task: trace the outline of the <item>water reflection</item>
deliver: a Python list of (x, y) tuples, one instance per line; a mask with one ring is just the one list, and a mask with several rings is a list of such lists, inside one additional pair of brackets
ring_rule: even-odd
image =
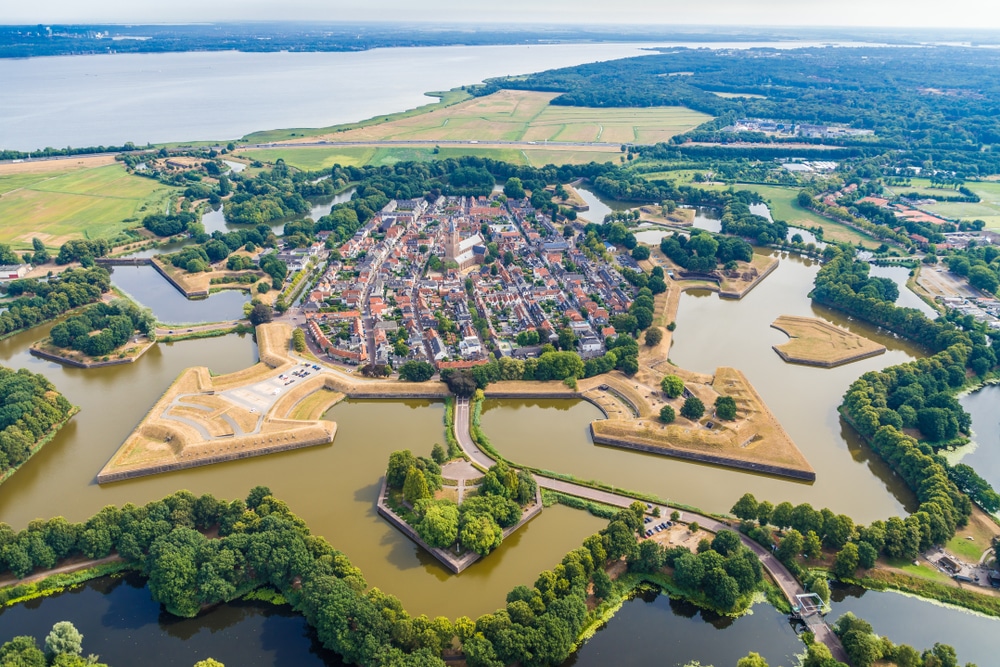
[(226, 321), (243, 318), (243, 304), (250, 302), (250, 295), (243, 291), (225, 290), (212, 294), (202, 299), (188, 299), (151, 266), (119, 266), (112, 269), (112, 283), (130, 296), (141, 305), (152, 309), (154, 314), (160, 322), (173, 324)]
[(84, 636), (84, 652), (100, 654), (101, 661), (113, 665), (147, 665), (151, 667), (187, 667), (209, 656), (227, 665), (299, 667), (338, 667), (344, 664), (337, 655), (323, 648), (303, 618), (287, 606), (240, 601), (211, 608), (193, 619), (178, 618), (166, 613), (158, 603), (153, 602), (143, 579), (134, 573), (121, 577), (107, 577), (91, 581), (72, 590), (0, 610), (0, 643), (22, 634), (43, 639), (55, 622), (70, 620)]
[[(564, 667), (586, 667), (601, 665), (662, 665), (666, 667), (678, 667), (696, 659), (704, 665), (729, 666), (751, 651), (759, 653), (773, 666), (796, 664), (795, 654), (803, 652), (803, 645), (785, 616), (766, 604), (755, 605), (751, 613), (738, 618), (722, 617), (666, 595), (647, 592), (625, 603), (612, 619), (564, 663)], [(724, 637), (717, 631), (725, 631)]]
[(871, 623), (876, 633), (886, 637), (898, 644), (908, 644), (920, 651), (931, 648), (936, 642), (952, 645), (956, 650), (959, 664), (970, 662), (983, 666), (996, 664), (995, 638), (1000, 630), (1000, 619), (986, 616), (916, 597), (890, 591), (867, 591), (859, 587), (845, 585), (834, 582), (831, 586), (831, 612), (827, 619), (832, 623), (849, 611)]

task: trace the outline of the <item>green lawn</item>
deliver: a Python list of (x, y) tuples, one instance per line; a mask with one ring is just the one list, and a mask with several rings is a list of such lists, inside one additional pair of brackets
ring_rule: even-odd
[(290, 166), (309, 171), (316, 171), (328, 169), (337, 163), (343, 166), (362, 166), (370, 163), (375, 154), (376, 149), (372, 147), (341, 147), (337, 148), (282, 148), (241, 151), (239, 155), (250, 159), (273, 163), (282, 158)]
[[(807, 228), (818, 226), (824, 229), (824, 241), (848, 242), (855, 245), (860, 241), (866, 248), (876, 248), (881, 243), (842, 224), (819, 215), (800, 206), (797, 202), (798, 188), (749, 184), (737, 184), (732, 187), (736, 190), (749, 190), (759, 193), (769, 204), (774, 219), (784, 221), (792, 226)], [(701, 187), (716, 189), (729, 189), (727, 185), (702, 185)]]
[(146, 212), (162, 210), (176, 189), (165, 186), (154, 180), (128, 174), (122, 165), (114, 164), (100, 167), (38, 173), (0, 175), (0, 242), (12, 244), (16, 248), (29, 248), (33, 237), (38, 237), (49, 247), (56, 247), (73, 238), (89, 238), (112, 237), (125, 228), (135, 225)]
[(909, 186), (887, 186), (887, 190), (898, 195), (914, 192), (930, 198), (961, 195), (956, 188), (948, 187), (932, 187), (930, 179), (918, 178), (911, 178)]
[(920, 561), (920, 565), (914, 565), (912, 561), (898, 560), (887, 560), (888, 564), (903, 571), (912, 576), (943, 583), (949, 583), (952, 581), (951, 577), (924, 561)]
[(966, 187), (976, 193), (982, 200), (978, 203), (942, 203), (926, 206), (927, 209), (948, 218), (970, 221), (980, 219), (986, 222), (987, 228), (1000, 229), (1000, 182), (995, 181), (967, 182)]
[(261, 149), (242, 151), (238, 155), (264, 162), (274, 162), (281, 158), (291, 166), (310, 171), (325, 170), (338, 163), (343, 166), (390, 165), (405, 161), (427, 161), (468, 156), (484, 157), (520, 165), (541, 166), (613, 161), (618, 160), (619, 152), (581, 149), (565, 149), (538, 147), (518, 148), (471, 146), (442, 146), (436, 150), (431, 146), (373, 146), (362, 147), (292, 148)]

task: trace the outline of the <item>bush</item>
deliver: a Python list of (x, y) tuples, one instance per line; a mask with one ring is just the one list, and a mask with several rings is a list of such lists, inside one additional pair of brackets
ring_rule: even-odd
[(727, 396), (720, 396), (715, 403), (716, 416), (720, 419), (730, 421), (735, 420), (737, 413), (737, 408), (735, 400), (731, 397)]
[(675, 420), (676, 416), (673, 406), (666, 405), (661, 408), (659, 415), (662, 422), (667, 423), (671, 423)]
[(667, 375), (661, 382), (661, 388), (666, 395), (670, 398), (677, 398), (683, 393), (684, 383), (682, 379), (675, 375)]
[(705, 407), (702, 401), (696, 397), (692, 396), (685, 400), (684, 404), (681, 409), (681, 415), (686, 418), (696, 422), (698, 420), (704, 415)]

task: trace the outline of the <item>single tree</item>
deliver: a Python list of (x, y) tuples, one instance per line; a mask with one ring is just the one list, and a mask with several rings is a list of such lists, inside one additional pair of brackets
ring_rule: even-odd
[(721, 396), (715, 400), (715, 409), (716, 415), (719, 419), (724, 420), (731, 421), (735, 419), (737, 414), (737, 406), (734, 398), (727, 396)]
[(684, 383), (682, 379), (675, 375), (667, 375), (661, 382), (661, 390), (670, 398), (677, 398), (683, 393), (684, 387)]
[(734, 515), (742, 520), (747, 521), (756, 519), (759, 505), (755, 497), (750, 493), (746, 493), (735, 503), (731, 510)]
[(669, 405), (664, 405), (660, 410), (659, 416), (661, 421), (665, 423), (671, 423), (675, 420), (676, 416), (675, 412), (673, 407)]
[(62, 621), (56, 623), (45, 639), (45, 652), (51, 659), (58, 655), (65, 654), (80, 655), (82, 651), (82, 644), (83, 636), (70, 621)]
[(271, 322), (273, 318), (273, 309), (269, 305), (262, 303), (257, 303), (252, 308), (249, 315), (249, 320), (252, 325), (257, 326), (266, 323)]
[(658, 327), (652, 327), (647, 329), (644, 335), (645, 344), (649, 347), (657, 347), (663, 339), (663, 331)]
[(412, 505), (415, 505), (417, 501), (427, 498), (431, 496), (429, 488), (424, 474), (418, 467), (414, 466), (407, 471), (405, 480), (403, 486), (403, 494), (406, 501)]
[(698, 420), (704, 415), (705, 407), (702, 401), (698, 397), (692, 396), (686, 399), (681, 409), (681, 415), (686, 418), (696, 422)]

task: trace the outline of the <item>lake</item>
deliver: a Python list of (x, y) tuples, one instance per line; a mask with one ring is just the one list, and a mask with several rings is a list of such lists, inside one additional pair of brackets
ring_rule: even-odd
[(378, 49), (359, 52), (321, 53), (279, 53), (204, 52), (53, 57), (17, 60), (0, 58), (0, 77), (4, 91), (0, 98), (0, 148), (30, 151), (46, 147), (135, 144), (182, 141), (235, 139), (258, 130), (294, 127), (319, 127), (357, 121), (434, 102), (424, 94), (477, 83), (485, 78), (538, 71), (647, 53), (645, 45), (623, 43)]

